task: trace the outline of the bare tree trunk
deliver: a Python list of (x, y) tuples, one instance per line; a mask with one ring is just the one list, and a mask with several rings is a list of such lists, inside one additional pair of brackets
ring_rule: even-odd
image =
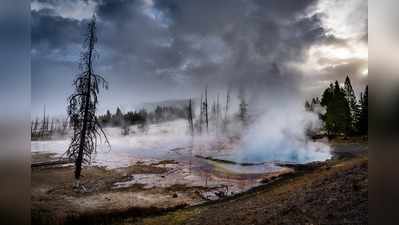
[(38, 131), (38, 126), (39, 122), (37, 117), (36, 119), (33, 126), (33, 132), (36, 136)]
[(54, 119), (53, 120), (52, 118), (49, 132), (50, 136), (53, 132), (54, 128)]
[(188, 113), (189, 127), (190, 125), (191, 139), (190, 155), (189, 166), (189, 173), (191, 173), (192, 167), (192, 151), (194, 143), (193, 138), (194, 140), (194, 131), (193, 114), (193, 109), (191, 97), (189, 100)]
[(65, 135), (68, 127), (68, 121), (66, 120), (64, 121), (62, 121), (62, 127), (61, 134), (64, 135)]
[(201, 93), (200, 106), (200, 111), (199, 126), (199, 133), (202, 134), (202, 130), (203, 116), (203, 97)]
[(189, 100), (188, 113), (188, 117), (190, 130), (192, 137), (194, 134), (194, 130), (193, 117), (192, 102), (191, 97)]
[(41, 130), (40, 135), (41, 138), (44, 137), (45, 132), (46, 128), (46, 107), (44, 104), (43, 118)]
[(96, 116), (97, 95), (99, 92), (99, 84), (102, 84), (107, 90), (108, 84), (102, 76), (94, 73), (92, 66), (92, 62), (94, 58), (95, 51), (94, 46), (97, 40), (95, 33), (95, 15), (93, 15), (93, 19), (89, 25), (85, 41), (83, 47), (81, 62), (81, 67), (82, 71), (73, 82), (73, 86), (75, 87), (75, 92), (68, 99), (68, 118), (70, 123), (73, 128), (73, 135), (69, 146), (66, 153), (69, 159), (75, 161), (75, 173), (74, 171), (75, 182), (74, 187), (81, 187), (79, 180), (81, 175), (82, 165), (84, 163), (90, 163), (92, 154), (96, 152), (97, 142), (98, 138), (104, 137), (106, 143), (110, 146), (107, 138)]
[(79, 147), (78, 156), (75, 163), (75, 187), (80, 187), (80, 179), (82, 163), (83, 159), (83, 155), (85, 143), (86, 133), (88, 122), (88, 118), (90, 103), (91, 82), (92, 68), (92, 56), (94, 45), (94, 27), (92, 24), (90, 31), (89, 48), (88, 69), (87, 88), (87, 90), (85, 100), (85, 107), (83, 125), (81, 133), (80, 143)]
[(230, 100), (230, 90), (227, 90), (226, 102), (225, 111), (225, 118), (227, 122), (228, 119), (229, 106)]
[(208, 103), (207, 92), (207, 88), (206, 86), (205, 93), (205, 115), (206, 123), (207, 133), (209, 133), (209, 127), (208, 112)]
[(230, 96), (230, 89), (227, 89), (226, 100), (226, 102), (224, 112), (225, 114), (223, 122), (223, 128), (222, 126), (223, 132), (226, 132), (228, 128), (229, 118), (229, 112)]
[(219, 123), (220, 110), (219, 99), (219, 94), (217, 95), (216, 110), (216, 135), (218, 135)]

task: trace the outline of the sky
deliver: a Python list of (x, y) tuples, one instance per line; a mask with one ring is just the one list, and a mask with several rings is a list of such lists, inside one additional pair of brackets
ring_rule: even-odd
[(45, 104), (47, 113), (56, 116), (66, 115), (66, 99), (73, 92), (72, 82), (79, 70), (78, 66), (86, 27), (93, 14), (96, 15), (98, 40), (96, 48), (99, 55), (94, 64), (95, 72), (106, 78), (109, 83), (109, 89), (101, 91), (100, 98), (99, 113), (103, 112), (107, 109), (115, 110), (118, 105), (124, 110), (132, 110), (142, 103), (199, 96), (207, 85), (211, 95), (223, 94), (227, 88), (245, 91), (248, 98), (260, 100), (255, 96), (267, 96), (271, 99), (288, 100), (299, 96), (303, 99), (318, 96), (331, 81), (338, 80), (342, 83), (348, 74), (358, 94), (367, 83), (368, 73), (368, 8), (366, 0), (183, 0), (31, 0), (31, 112), (33, 117), (41, 115)]

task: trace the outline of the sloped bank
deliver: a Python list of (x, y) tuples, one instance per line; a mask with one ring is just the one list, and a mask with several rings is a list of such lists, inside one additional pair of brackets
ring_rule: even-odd
[(134, 224), (147, 225), (152, 224), (173, 225), (177, 224), (204, 225), (219, 225), (274, 224), (367, 224), (368, 220), (368, 158), (364, 155), (359, 155), (354, 157), (337, 160), (332, 160), (319, 167), (315, 167), (310, 170), (301, 170), (293, 174), (287, 175), (276, 180), (268, 185), (258, 187), (240, 195), (223, 200), (181, 210), (155, 217), (148, 217), (140, 219), (134, 218), (116, 224), (121, 225)]

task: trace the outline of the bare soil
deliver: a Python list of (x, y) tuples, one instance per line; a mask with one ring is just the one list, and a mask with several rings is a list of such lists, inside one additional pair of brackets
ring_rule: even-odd
[[(159, 174), (164, 173), (169, 169), (150, 165), (135, 165), (125, 168), (109, 170), (101, 167), (89, 166), (84, 168), (81, 181), (86, 191), (77, 192), (72, 189), (74, 166), (66, 163), (67, 165), (32, 168), (31, 179), (32, 224), (66, 224), (69, 220), (86, 215), (99, 215), (127, 211), (141, 210), (156, 205), (161, 209), (168, 208), (173, 208), (184, 204), (184, 198), (173, 198), (174, 190), (170, 187), (170, 192), (166, 191), (161, 191), (155, 188), (151, 189), (145, 189), (139, 184), (135, 184), (125, 188), (113, 189), (114, 183), (128, 180), (132, 174)], [(51, 159), (52, 155), (43, 155), (37, 154), (32, 156), (32, 162)]]
[(285, 178), (268, 185), (234, 198), (205, 205), (175, 211), (161, 216), (138, 219), (131, 219), (119, 224), (164, 225), (180, 224), (201, 225), (224, 225), (273, 224), (368, 224), (368, 160), (366, 156), (357, 156), (357, 157), (340, 161), (331, 162), (310, 172), (298, 173), (294, 176)]

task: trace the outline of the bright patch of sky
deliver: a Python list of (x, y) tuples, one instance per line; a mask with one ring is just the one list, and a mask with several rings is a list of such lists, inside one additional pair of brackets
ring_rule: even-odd
[(158, 23), (161, 27), (166, 28), (170, 26), (171, 21), (166, 17), (165, 17), (161, 11), (154, 8), (154, 4), (153, 0), (143, 0), (143, 5), (142, 10), (143, 8), (143, 13), (150, 18)]
[(328, 0), (320, 0), (318, 4), (314, 13), (323, 13), (322, 22), (324, 27), (328, 29), (328, 34), (331, 34), (338, 38), (346, 39), (355, 38), (361, 38), (364, 34), (367, 29), (367, 23), (366, 23), (368, 15), (367, 12), (367, 1), (363, 0), (338, 0), (334, 1)]
[(95, 2), (91, 0), (83, 1), (57, 1), (56, 4), (45, 2), (40, 2), (35, 0), (31, 2), (31, 10), (39, 11), (40, 10), (44, 9), (48, 9), (52, 10), (58, 15), (64, 18), (70, 18), (78, 20), (89, 19), (91, 18), (95, 10), (96, 4)]
[(357, 42), (358, 43), (352, 43), (347, 46), (325, 45), (316, 45), (311, 47), (308, 52), (308, 60), (307, 65), (311, 67), (316, 68), (319, 70), (326, 68), (344, 64), (351, 60), (355, 60), (358, 59), (368, 61), (368, 49), (366, 44)]
[[(324, 43), (312, 46), (307, 53), (307, 59), (305, 63), (297, 66), (308, 74), (314, 74), (314, 72), (321, 72), (325, 69), (347, 64), (353, 60), (363, 60), (368, 63), (368, 43), (361, 40), (367, 33), (367, 1), (361, 0), (338, 0), (334, 1), (328, 0), (320, 0), (316, 7), (309, 15), (310, 16), (317, 14), (321, 15), (321, 20), (323, 28), (327, 31), (326, 35), (330, 35), (345, 42), (345, 44), (333, 43)], [(366, 62), (366, 66), (358, 71), (359, 75), (364, 76), (368, 76), (368, 66)]]

